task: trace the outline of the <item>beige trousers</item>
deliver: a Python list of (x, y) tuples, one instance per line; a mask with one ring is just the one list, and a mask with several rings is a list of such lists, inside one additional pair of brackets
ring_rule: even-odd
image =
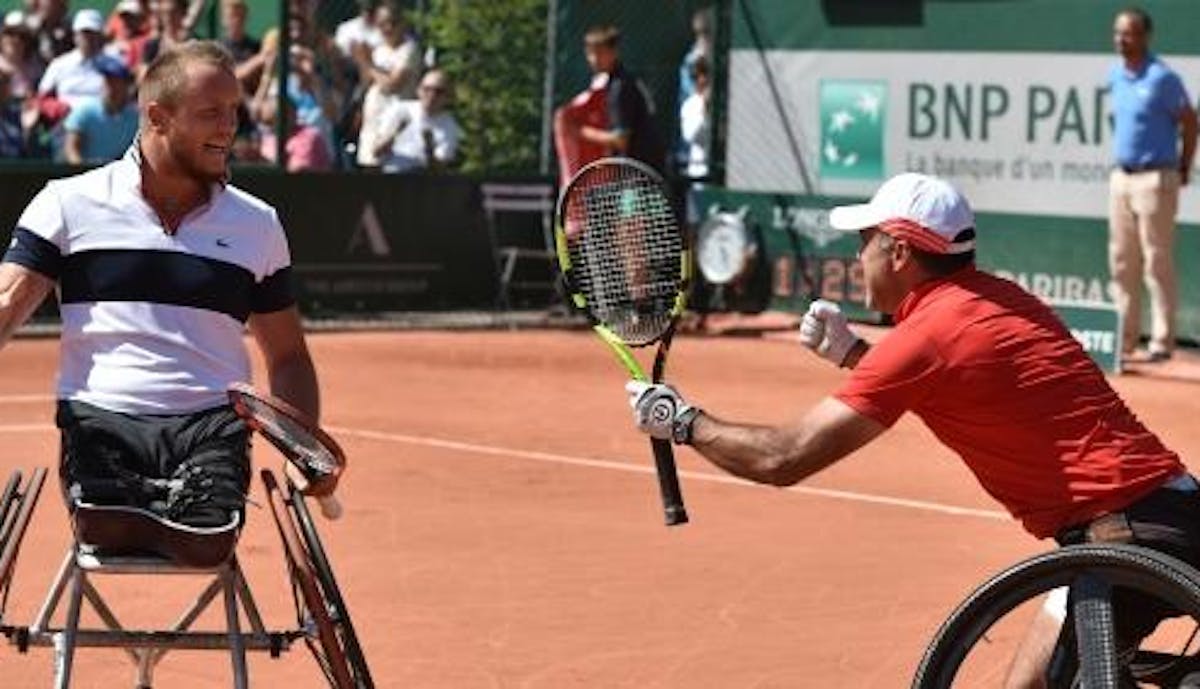
[(1112, 294), (1123, 320), (1123, 351), (1130, 352), (1137, 346), (1141, 328), (1142, 285), (1144, 280), (1149, 292), (1151, 308), (1151, 330), (1149, 350), (1153, 352), (1172, 352), (1175, 345), (1175, 322), (1178, 300), (1174, 258), (1175, 220), (1181, 178), (1176, 170), (1166, 169), (1127, 173), (1117, 168), (1110, 175), (1109, 230), (1109, 261), (1112, 280)]

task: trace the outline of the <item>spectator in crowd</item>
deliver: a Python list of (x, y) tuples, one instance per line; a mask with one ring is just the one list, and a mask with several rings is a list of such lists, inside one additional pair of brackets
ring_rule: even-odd
[[(692, 16), (691, 25), (694, 38), (679, 67), (679, 78), (678, 101), (681, 108), (697, 91), (695, 72), (695, 65), (702, 59), (706, 64), (706, 77), (710, 76), (707, 70), (712, 65), (713, 47), (713, 38), (712, 34), (713, 14), (712, 8), (705, 8), (696, 11)], [(676, 143), (675, 153), (680, 169), (684, 170), (686, 176), (692, 176), (687, 171), (692, 153), (691, 144), (681, 130), (679, 139)]]
[(452, 96), (452, 88), (448, 75), (441, 69), (435, 68), (428, 71), (421, 80), (416, 101), (399, 101), (392, 106), (393, 110), (383, 117), (394, 127), (395, 134), (380, 142), (379, 154), (385, 172), (398, 173), (422, 170), (437, 171), (453, 165), (457, 160), (458, 148), (463, 136), (462, 130), (449, 108)]
[(693, 13), (691, 26), (694, 39), (679, 67), (679, 103), (684, 103), (696, 90), (696, 84), (694, 74), (694, 65), (698, 60), (703, 59), (711, 65), (713, 53), (713, 12), (711, 8), (704, 8)]
[(116, 5), (106, 27), (106, 33), (110, 40), (105, 52), (119, 57), (131, 70), (140, 63), (145, 44), (151, 36), (151, 26), (147, 16), (147, 8), (144, 0), (121, 0)]
[(37, 52), (34, 34), (28, 23), (27, 16), (21, 10), (13, 10), (5, 15), (3, 23), (0, 27), (0, 68), (10, 71), (10, 90), (13, 97), (23, 99), (35, 95), (45, 67)]
[(52, 96), (69, 107), (73, 107), (81, 99), (102, 97), (104, 89), (104, 77), (98, 67), (98, 62), (114, 59), (101, 53), (104, 44), (103, 29), (103, 18), (96, 9), (80, 9), (75, 15), (73, 23), (75, 47), (50, 62), (39, 84), (38, 93), (42, 97)]
[(689, 224), (696, 225), (701, 219), (696, 197), (709, 173), (709, 158), (711, 146), (711, 132), (710, 85), (708, 61), (704, 56), (692, 63), (691, 72), (695, 90), (683, 103), (680, 109), (680, 132), (681, 138), (686, 147), (686, 156), (683, 161), (685, 176), (692, 181), (686, 199), (686, 213)]
[(235, 60), (236, 68), (235, 73), (246, 94), (254, 94), (264, 69), (266, 56), (262, 49), (262, 42), (247, 33), (247, 27), (249, 15), (249, 8), (245, 0), (220, 0), (220, 15), (222, 36), (219, 42), (228, 50)]
[(594, 74), (607, 76), (607, 129), (584, 124), (578, 128), (578, 136), (587, 141), (604, 146), (610, 155), (625, 155), (641, 161), (660, 171), (665, 167), (666, 153), (653, 119), (654, 105), (644, 84), (621, 63), (618, 48), (620, 33), (616, 26), (604, 25), (591, 28), (585, 34), (585, 53), (587, 61)]
[(247, 25), (249, 12), (246, 0), (221, 0), (220, 13), (222, 36), (219, 42), (229, 51), (234, 58), (236, 63), (243, 63), (261, 51), (261, 42), (247, 33)]
[(687, 147), (687, 153), (685, 170), (687, 177), (693, 180), (704, 179), (708, 174), (708, 163), (711, 141), (709, 65), (706, 58), (702, 57), (692, 63), (691, 72), (695, 90), (683, 103), (680, 109), (680, 126), (681, 136)]
[(376, 23), (377, 0), (359, 0), (358, 5), (360, 11), (358, 15), (339, 24), (335, 33), (334, 42), (344, 57), (354, 59), (357, 44), (361, 44), (371, 51), (383, 43), (383, 37)]
[(1122, 352), (1132, 357), (1141, 333), (1141, 295), (1143, 278), (1148, 286), (1151, 304), (1151, 332), (1145, 358), (1151, 362), (1169, 360), (1175, 347), (1175, 321), (1178, 302), (1176, 272), (1174, 262), (1175, 218), (1180, 187), (1188, 183), (1196, 145), (1197, 117), (1180, 77), (1148, 50), (1153, 23), (1146, 12), (1128, 8), (1115, 16), (1113, 39), (1121, 60), (1111, 66), (1108, 77), (1112, 103), (1114, 168), (1110, 177), (1109, 218), (1109, 254), (1113, 296), (1123, 321)]
[[(332, 120), (338, 108), (334, 91), (320, 71), (316, 53), (311, 47), (294, 41), (290, 49), (288, 82), (286, 90), (287, 97), (295, 111), (295, 120), (299, 126), (313, 128), (324, 138), (328, 147), (332, 149)], [(274, 55), (279, 51), (279, 32), (272, 28), (263, 38), (263, 51), (267, 56), (262, 77), (250, 107), (250, 111), (255, 121), (262, 124), (263, 150), (270, 145), (274, 151), (274, 134), (275, 112), (279, 98), (279, 83)], [(292, 21), (292, 40), (305, 36), (296, 27), (304, 22), (302, 15), (293, 14)], [(277, 157), (271, 154), (270, 161)]]
[(37, 52), (42, 62), (48, 64), (58, 57), (72, 50), (75, 46), (73, 25), (68, 16), (68, 0), (36, 0), (36, 11), (30, 23), (34, 33)]
[(260, 164), (269, 162), (262, 153), (261, 133), (247, 105), (243, 104), (238, 110), (238, 125), (231, 151), (232, 162), (236, 164)]
[(22, 113), (22, 99), (13, 95), (12, 88), (15, 72), (0, 64), (0, 158), (21, 158), (26, 156), (26, 131), (23, 125)]
[(142, 52), (140, 66), (143, 71), (161, 52), (183, 43), (188, 39), (189, 31), (185, 22), (187, 8), (182, 0), (151, 0), (151, 9), (153, 26), (151, 36), (146, 42)]
[(139, 127), (139, 111), (132, 94), (133, 74), (121, 61), (113, 59), (98, 62), (98, 68), (104, 77), (104, 95), (97, 99), (84, 99), (72, 108), (65, 121), (66, 138), (63, 149), (66, 162), (77, 165), (108, 162), (120, 158), (131, 145)]
[[(332, 157), (328, 141), (321, 131), (315, 127), (297, 121), (295, 106), (290, 98), (285, 100), (283, 129), (287, 137), (285, 146), (286, 166), (287, 172), (316, 171), (327, 171), (333, 169)], [(270, 99), (261, 104), (259, 114), (263, 127), (261, 138), (261, 152), (263, 160), (273, 163), (277, 162), (278, 147), (276, 130), (277, 120), (277, 99)]]
[(394, 4), (386, 3), (378, 8), (376, 18), (378, 28), (384, 41), (372, 51), (364, 44), (358, 44), (354, 50), (354, 57), (359, 67), (361, 82), (369, 85), (363, 102), (356, 159), (359, 165), (365, 167), (376, 167), (381, 164), (377, 154), (389, 133), (384, 123), (384, 113), (397, 107), (400, 101), (413, 99), (416, 95), (416, 86), (420, 77), (421, 63), (421, 52), (416, 40), (407, 30), (407, 23), (401, 10)]

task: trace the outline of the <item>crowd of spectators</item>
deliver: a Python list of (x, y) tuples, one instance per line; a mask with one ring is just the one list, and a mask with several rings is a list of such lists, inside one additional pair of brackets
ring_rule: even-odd
[(235, 163), (277, 164), (282, 153), (288, 170), (375, 169), (394, 173), (454, 166), (463, 133), (451, 112), (452, 86), (448, 75), (431, 61), (400, 6), (377, 0), (360, 0), (359, 13), (327, 31), (318, 25), (314, 0), (288, 0), (286, 37), (273, 27), (259, 38), (249, 34), (250, 7), (245, 0), (119, 0), (107, 18), (95, 8), (81, 7), (72, 12), (67, 0), (24, 0), (24, 6), (6, 13), (0, 26), (0, 158), (42, 159), (77, 164), (95, 164), (118, 157), (136, 137), (138, 118), (136, 91), (142, 73), (158, 54), (196, 35), (196, 26), (208, 2), (217, 2), (218, 39), (234, 57), (245, 103), (232, 156)]

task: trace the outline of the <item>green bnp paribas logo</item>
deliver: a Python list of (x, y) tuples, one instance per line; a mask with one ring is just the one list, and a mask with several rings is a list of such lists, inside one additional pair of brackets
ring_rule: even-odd
[(879, 81), (851, 80), (821, 80), (819, 99), (821, 125), (820, 174), (822, 178), (865, 180), (878, 180), (884, 177), (884, 130), (886, 106), (886, 83)]

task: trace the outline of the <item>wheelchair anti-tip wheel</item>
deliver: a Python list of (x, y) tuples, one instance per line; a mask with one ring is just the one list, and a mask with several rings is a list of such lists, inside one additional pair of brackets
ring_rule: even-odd
[[(912, 683), (913, 689), (941, 689), (971, 685), (1000, 687), (1005, 664), (1011, 657), (993, 659), (990, 669), (968, 678), (967, 659), (981, 649), (984, 656), (1009, 632), (995, 630), (1015, 609), (1059, 587), (1073, 587), (1074, 608), (1069, 618), (1083, 634), (1063, 636), (1072, 640), (1079, 674), (1065, 678), (1063, 686), (1083, 685), (1105, 689), (1141, 685), (1177, 687), (1180, 676), (1199, 667), (1196, 656), (1187, 651), (1194, 639), (1194, 625), (1200, 624), (1200, 571), (1173, 557), (1143, 547), (1111, 544), (1090, 544), (1065, 547), (1029, 558), (999, 573), (972, 592), (946, 620), (928, 645)], [(1129, 588), (1168, 604), (1192, 620), (1171, 621), (1193, 631), (1180, 649), (1168, 652), (1139, 648), (1132, 658), (1118, 658), (1112, 636), (1113, 612), (1108, 594), (1115, 587)]]
[(271, 471), (263, 470), (261, 475), (270, 508), (284, 545), (300, 627), (310, 632), (304, 640), (333, 689), (373, 689), (374, 685), (341, 593), (301, 493), (289, 484), (289, 491), (286, 496)]

